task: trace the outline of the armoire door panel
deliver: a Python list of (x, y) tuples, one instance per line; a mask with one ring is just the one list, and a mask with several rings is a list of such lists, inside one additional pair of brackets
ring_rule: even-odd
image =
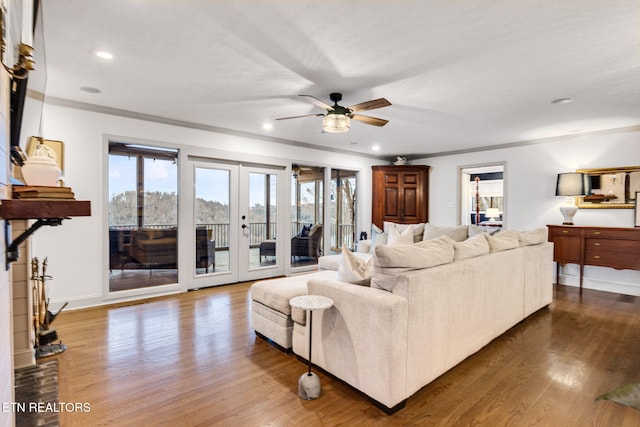
[(403, 174), (403, 183), (405, 186), (410, 185), (417, 185), (418, 181), (418, 177), (417, 174), (411, 173), (405, 173), (407, 174)]
[(398, 217), (400, 213), (399, 212), (399, 206), (400, 206), (398, 197), (399, 193), (397, 188), (385, 188), (384, 207), (384, 217)]
[(391, 184), (396, 184), (399, 182), (398, 175), (399, 174), (385, 174), (384, 182), (388, 185)]
[(404, 206), (403, 213), (400, 215), (406, 218), (416, 218), (418, 215), (418, 193), (416, 188), (404, 188), (404, 195), (403, 199), (404, 201), (403, 208)]

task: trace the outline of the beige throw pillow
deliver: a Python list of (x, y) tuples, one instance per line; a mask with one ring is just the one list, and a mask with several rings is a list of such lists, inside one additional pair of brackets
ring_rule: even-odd
[(518, 232), (518, 238), (520, 246), (524, 246), (540, 244), (546, 242), (547, 240), (548, 233), (546, 228), (540, 228), (535, 230)]
[(447, 236), (458, 242), (465, 241), (468, 237), (468, 225), (452, 226), (438, 226), (430, 224), (426, 224), (424, 233), (423, 240), (427, 240), (442, 236)]
[(373, 268), (373, 276), (371, 280), (371, 287), (391, 291), (395, 288), (398, 275), (408, 271), (423, 269), (452, 262), (454, 255), (454, 249), (452, 240), (445, 236), (409, 245), (400, 245), (396, 246), (382, 245), (376, 247), (374, 255)]
[(425, 223), (409, 224), (403, 224), (386, 221), (384, 221), (383, 226), (384, 232), (389, 233), (391, 228), (396, 228), (402, 234), (407, 228), (411, 228), (413, 233), (413, 243), (418, 242), (423, 240), (424, 229), (425, 227)]
[(490, 253), (497, 252), (512, 249), (519, 247), (518, 233), (514, 230), (506, 230), (495, 234), (486, 236), (490, 249)]
[(463, 242), (454, 242), (454, 261), (456, 261), (488, 254), (490, 253), (490, 249), (486, 236), (485, 238), (486, 233), (482, 233), (469, 238)]
[(358, 285), (362, 285), (369, 286), (372, 274), (372, 257), (366, 260), (353, 254), (349, 249), (344, 246), (343, 247), (337, 274), (337, 280)]
[(396, 227), (390, 227), (389, 229), (387, 245), (400, 245), (413, 244), (414, 242), (413, 235), (411, 227), (406, 227), (404, 231), (400, 232)]

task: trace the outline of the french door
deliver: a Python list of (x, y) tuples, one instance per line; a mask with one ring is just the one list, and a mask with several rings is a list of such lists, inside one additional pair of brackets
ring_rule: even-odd
[(191, 176), (187, 179), (193, 183), (193, 211), (192, 234), (194, 243), (189, 250), (193, 274), (188, 275), (188, 288), (192, 289), (276, 276), (284, 274), (285, 247), (282, 243), (285, 239), (286, 209), (281, 206), (286, 199), (284, 194), (286, 176), (284, 168), (222, 163), (199, 159), (190, 161)]

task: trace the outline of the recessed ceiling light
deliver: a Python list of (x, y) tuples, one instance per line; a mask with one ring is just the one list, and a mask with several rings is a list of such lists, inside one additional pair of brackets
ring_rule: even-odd
[(553, 104), (565, 104), (572, 103), (574, 99), (570, 98), (559, 98), (552, 101), (550, 102)]
[(274, 126), (270, 123), (264, 123), (262, 126), (263, 129), (266, 130), (271, 130), (273, 127)]
[(84, 86), (79, 88), (81, 89), (80, 90), (88, 93), (95, 94), (101, 93), (101, 90), (97, 88)]
[(380, 146), (378, 145), (373, 145), (371, 149), (373, 150), (371, 151), (378, 151), (380, 150)]
[(95, 56), (96, 56), (102, 59), (105, 59), (110, 60), (114, 58), (114, 55), (109, 52), (100, 50), (97, 50), (94, 52)]

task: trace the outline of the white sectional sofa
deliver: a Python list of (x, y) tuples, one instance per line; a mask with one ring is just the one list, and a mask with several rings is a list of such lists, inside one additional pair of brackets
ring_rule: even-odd
[[(552, 302), (553, 261), (553, 245), (546, 242), (546, 229), (532, 233), (504, 232), (492, 237), (479, 236), (463, 243), (444, 237), (401, 246), (381, 245), (374, 250), (371, 286), (356, 285), (337, 280), (345, 274), (325, 270), (308, 276), (307, 293), (330, 297), (334, 302), (333, 307), (314, 315), (312, 343), (314, 363), (367, 395), (389, 413), (401, 408), (410, 396), (531, 314)], [(293, 335), (291, 340), (294, 353), (307, 359), (308, 338), (304, 315), (293, 315)], [(329, 266), (333, 263), (326, 260), (320, 265)]]

